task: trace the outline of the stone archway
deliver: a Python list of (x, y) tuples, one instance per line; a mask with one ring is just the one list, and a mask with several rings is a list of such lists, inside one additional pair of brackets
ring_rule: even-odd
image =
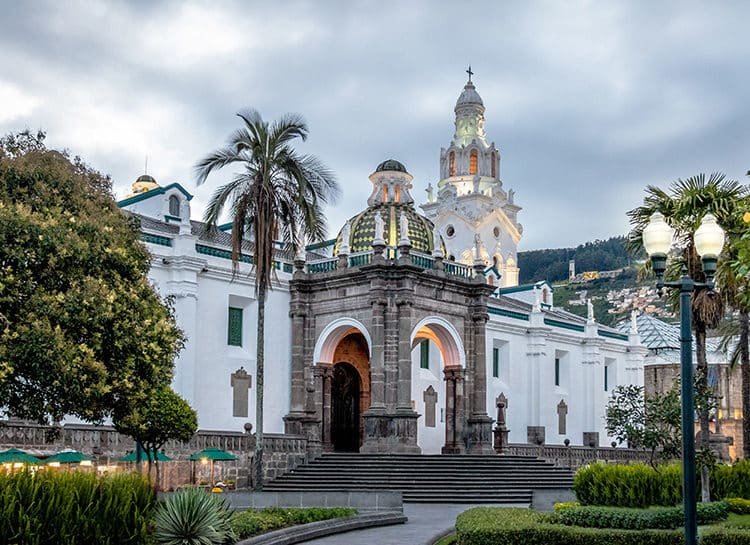
[(370, 406), (370, 350), (371, 344), (369, 335), (365, 327), (358, 321), (348, 318), (340, 318), (328, 325), (318, 338), (314, 351), (316, 362), (314, 367), (317, 411), (320, 418), (322, 446), (324, 451), (358, 451), (362, 443), (364, 426), (362, 415)]
[(465, 452), (465, 446), (463, 438), (466, 416), (466, 404), (464, 388), (466, 357), (464, 346), (460, 336), (454, 326), (443, 318), (436, 316), (430, 316), (422, 320), (414, 327), (411, 337), (411, 345), (413, 350), (422, 340), (429, 340), (437, 346), (442, 357), (443, 367), (441, 371), (445, 382), (445, 388), (437, 388), (444, 392), (445, 421), (445, 442), (441, 449), (443, 454), (456, 454)]

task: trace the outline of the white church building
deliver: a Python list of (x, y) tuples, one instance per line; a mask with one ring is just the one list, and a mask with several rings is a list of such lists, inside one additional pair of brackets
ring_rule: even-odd
[[(448, 146), (440, 151), (439, 178), (419, 212), (411, 195), (412, 177), (401, 162), (390, 159), (378, 165), (368, 178), (373, 190), (363, 211), (351, 217), (333, 240), (309, 247), (305, 256), (277, 255), (275, 281), (267, 299), (264, 430), (306, 436), (311, 451), (490, 453), (506, 443), (609, 445), (603, 417), (610, 390), (622, 383), (643, 385), (643, 362), (646, 352), (634, 328), (625, 333), (597, 323), (591, 311), (587, 320), (555, 307), (553, 288), (545, 282), (518, 286), (517, 246), (523, 233), (513, 192), (501, 181), (501, 151), (486, 139), (483, 101), (469, 80), (455, 106), (455, 132)], [(174, 387), (197, 411), (200, 429), (242, 431), (245, 424), (255, 422), (256, 307), (250, 243), (242, 255), (239, 275), (232, 274), (230, 235), (224, 231), (210, 237), (200, 222), (191, 220), (190, 195), (179, 183), (161, 186), (149, 176), (141, 176), (119, 207), (140, 219), (142, 238), (153, 256), (150, 277), (162, 296), (172, 298), (178, 323), (188, 340), (176, 363)]]

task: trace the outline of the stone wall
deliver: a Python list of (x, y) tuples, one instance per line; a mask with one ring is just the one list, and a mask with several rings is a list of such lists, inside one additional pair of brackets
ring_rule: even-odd
[[(110, 426), (98, 426), (82, 424), (67, 424), (61, 427), (50, 427), (15, 421), (0, 422), (0, 450), (16, 447), (40, 456), (47, 456), (65, 449), (73, 449), (94, 456), (98, 465), (110, 465), (136, 448), (132, 438), (121, 435)], [(159, 471), (163, 473), (160, 483), (163, 489), (170, 489), (185, 484), (211, 480), (211, 464), (191, 463), (187, 460), (190, 455), (209, 447), (220, 448), (238, 457), (237, 462), (214, 462), (213, 467), (213, 480), (226, 479), (234, 480), (238, 488), (250, 487), (255, 444), (255, 436), (246, 433), (199, 430), (188, 443), (170, 441), (161, 449), (178, 463), (163, 463)], [(286, 472), (306, 461), (306, 441), (303, 437), (279, 434), (265, 434), (264, 439), (264, 473), (267, 480)], [(120, 464), (124, 467), (134, 469), (136, 464)]]
[(552, 445), (543, 445), (539, 446), (524, 444), (511, 444), (504, 450), (504, 454), (511, 456), (526, 456), (537, 457), (551, 462), (560, 467), (575, 469), (597, 461), (620, 463), (641, 462), (648, 463), (649, 453), (641, 450), (622, 448), (568, 446)]

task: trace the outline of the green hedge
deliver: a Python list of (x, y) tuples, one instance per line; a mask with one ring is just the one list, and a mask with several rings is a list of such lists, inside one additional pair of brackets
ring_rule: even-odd
[(456, 521), (457, 545), (615, 545), (684, 545), (683, 531), (677, 530), (632, 530), (588, 528), (568, 526), (553, 523), (554, 515), (544, 515), (527, 509), (513, 508), (486, 508), (471, 509), (459, 515)]
[(98, 479), (95, 474), (80, 472), (67, 472), (39, 471), (32, 475), (28, 470), (7, 474), (0, 473), (0, 543), (11, 543), (15, 545), (57, 545), (62, 543), (77, 544), (117, 545), (121, 544), (136, 545), (147, 543), (149, 532), (149, 523), (155, 503), (155, 495), (145, 479), (133, 474), (119, 475)]
[(741, 460), (732, 465), (718, 465), (713, 468), (711, 474), (711, 493), (712, 497), (719, 498), (734, 497), (739, 498), (750, 499), (750, 460)]
[(750, 500), (745, 499), (741, 498), (727, 498), (724, 500), (727, 504), (730, 512), (739, 514), (743, 515), (746, 514), (750, 514)]
[[(639, 530), (648, 529), (674, 529), (682, 527), (684, 523), (684, 512), (682, 507), (655, 507), (644, 509), (592, 506), (582, 506), (576, 507), (556, 506), (555, 521), (565, 525), (598, 528), (610, 528)], [(709, 524), (728, 518), (728, 505), (724, 502), (704, 503), (697, 504), (697, 512), (698, 524)]]
[(632, 464), (626, 465), (597, 463), (579, 469), (575, 475), (573, 487), (579, 502), (584, 505), (596, 505), (626, 507), (646, 507), (655, 505), (674, 506), (682, 503), (682, 474), (680, 466), (673, 464), (660, 466), (658, 471), (646, 464)]
[[(469, 510), (459, 515), (456, 521), (457, 545), (656, 545), (684, 545), (684, 534), (682, 529), (668, 530), (649, 529), (645, 530), (605, 529), (568, 526), (553, 523), (555, 515), (542, 514), (526, 509), (481, 507)], [(723, 527), (718, 525), (699, 528), (700, 545), (750, 545), (750, 531)]]
[(258, 511), (250, 510), (234, 514), (232, 521), (232, 527), (237, 536), (242, 539), (258, 534), (289, 526), (303, 524), (336, 518), (349, 517), (357, 514), (357, 510), (350, 508), (269, 508)]

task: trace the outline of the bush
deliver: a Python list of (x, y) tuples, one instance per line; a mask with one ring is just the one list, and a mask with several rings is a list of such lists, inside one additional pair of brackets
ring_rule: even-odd
[(732, 465), (718, 465), (713, 468), (711, 474), (711, 493), (712, 497), (720, 498), (733, 497), (746, 499), (750, 499), (750, 460), (741, 460)]
[(456, 521), (457, 545), (535, 545), (539, 544), (552, 545), (585, 544), (591, 545), (684, 545), (684, 536), (682, 530), (631, 530), (586, 528), (553, 524), (555, 515), (544, 515), (527, 509), (513, 508), (473, 508), (459, 515)]
[(235, 543), (236, 537), (231, 527), (232, 511), (220, 495), (212, 494), (200, 488), (183, 488), (172, 495), (165, 501), (159, 505), (154, 516), (154, 536), (156, 543), (167, 545), (227, 545)]
[(750, 500), (745, 499), (741, 498), (727, 498), (724, 500), (728, 507), (729, 511), (733, 513), (742, 514), (750, 514)]
[(646, 507), (654, 505), (674, 506), (682, 503), (682, 474), (680, 466), (672, 464), (660, 466), (658, 471), (644, 464), (635, 464), (625, 465), (596, 463), (580, 469), (576, 473), (573, 487), (579, 502), (584, 505), (595, 505), (625, 507)]
[(357, 514), (357, 510), (350, 508), (270, 508), (259, 511), (251, 510), (233, 514), (231, 525), (240, 540), (258, 534), (289, 526), (303, 524), (336, 518), (349, 517)]
[(95, 543), (99, 545), (116, 545), (121, 544), (136, 545), (146, 543), (149, 535), (149, 523), (155, 503), (155, 496), (147, 481), (138, 475), (130, 474), (99, 478), (95, 474), (80, 472), (22, 471), (8, 474), (0, 473), (0, 543), (12, 543), (16, 545), (41, 545), (67, 543)]
[[(640, 509), (592, 506), (582, 506), (563, 509), (556, 511), (555, 521), (565, 525), (598, 528), (610, 528), (639, 530), (648, 529), (673, 529), (682, 527), (684, 522), (684, 512), (682, 507), (659, 507), (647, 509)], [(698, 524), (708, 524), (726, 519), (728, 514), (728, 506), (723, 501), (697, 505)]]

